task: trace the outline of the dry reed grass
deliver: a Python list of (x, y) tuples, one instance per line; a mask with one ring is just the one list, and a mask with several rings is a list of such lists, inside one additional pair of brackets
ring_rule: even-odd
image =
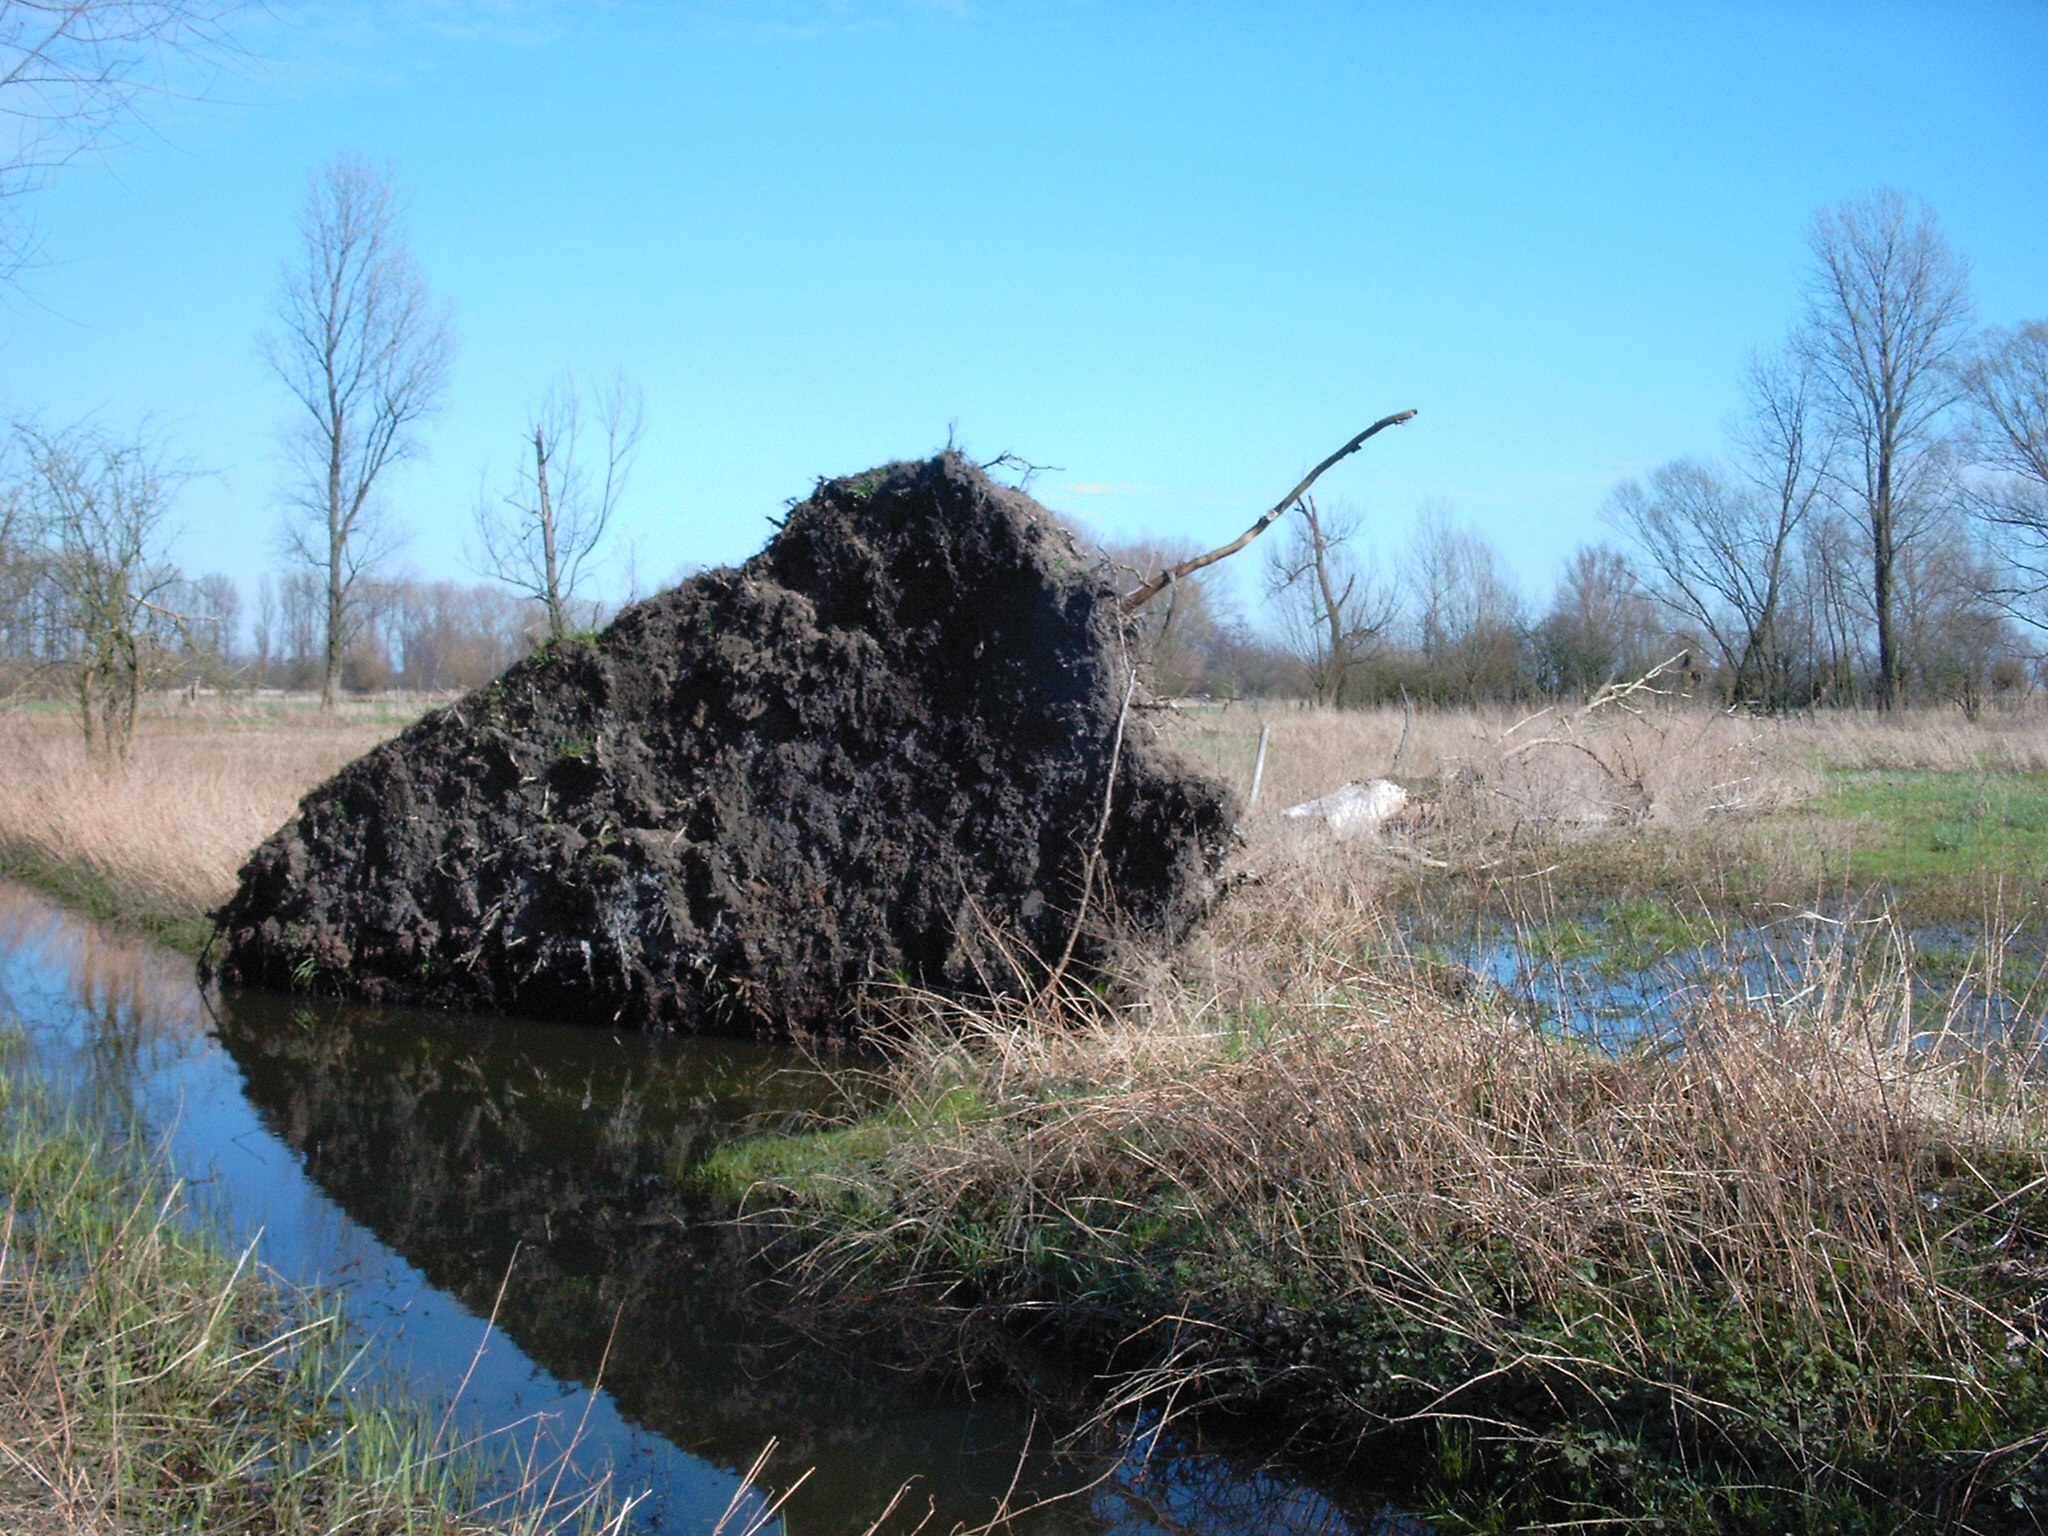
[(1248, 830), (1273, 822), (1284, 808), (1362, 778), (1390, 777), (1415, 789), (1430, 826), (1466, 839), (1566, 834), (1610, 827), (1688, 827), (1718, 816), (1776, 809), (1811, 794), (1819, 780), (1781, 724), (1661, 700), (1615, 697), (1593, 708), (1422, 710), (1410, 716), (1397, 708), (1357, 711), (1303, 709), (1178, 712), (1166, 727), (1169, 739), (1203, 759), (1247, 794), (1261, 728), (1271, 730), (1266, 772)]
[(2048, 772), (2048, 710), (2031, 700), (1987, 711), (1973, 722), (1956, 709), (1914, 708), (1891, 718), (1863, 711), (1817, 713), (1787, 722), (1787, 737), (1828, 767), (1855, 769), (1923, 769), (1939, 771), (1984, 770), (2023, 773)]
[(1934, 1508), (1957, 1529), (2000, 1529), (2008, 1495), (2047, 1499), (2048, 1100), (2036, 1082), (1979, 1051), (1908, 1046), (1911, 978), (1900, 963), (1865, 966), (1823, 943), (1781, 988), (1752, 997), (1739, 976), (1695, 1001), (1674, 1043), (1611, 1055), (1540, 1029), (1467, 973), (1411, 962), (1357, 864), (1286, 865), (1231, 904), (1189, 956), (1125, 978), (1111, 993), (993, 1010), (908, 999), (884, 1116), (801, 1143), (728, 1148), (706, 1171), (788, 1250), (784, 1278), (819, 1316), (869, 1323), (878, 1308), (951, 1354), (1033, 1327), (1079, 1342), (1110, 1363), (1116, 1386), (1103, 1413), (1220, 1402), (1283, 1410), (1313, 1440), (1419, 1437), (1446, 1493), (1462, 1446), (1487, 1504), (1513, 1483), (1522, 1519), (1671, 1519), (1679, 1528), (1774, 1528), (1790, 1511)]
[(1272, 732), (1263, 786), (1248, 829), (1274, 818), (1281, 809), (1360, 779), (1391, 776), (1437, 804), (1442, 818), (1472, 832), (1536, 834), (1638, 826), (1688, 829), (1719, 818), (1783, 809), (1819, 793), (1827, 769), (1906, 768), (2048, 772), (2048, 709), (2029, 703), (1969, 720), (1957, 710), (1926, 708), (1889, 716), (1850, 712), (1756, 718), (1665, 695), (1615, 697), (1596, 707), (1417, 709), (1411, 715), (1397, 706), (1351, 711), (1289, 706), (1181, 707), (1162, 713), (1165, 736), (1248, 793), (1262, 726)]
[(150, 712), (144, 716), (128, 758), (107, 766), (90, 760), (73, 719), (52, 710), (0, 710), (0, 867), (34, 877), (100, 913), (161, 928), (195, 921), (231, 895), (239, 866), (253, 848), (291, 815), (300, 796), (347, 762), (396, 732), (400, 722), (346, 713), (330, 720), (306, 710)]

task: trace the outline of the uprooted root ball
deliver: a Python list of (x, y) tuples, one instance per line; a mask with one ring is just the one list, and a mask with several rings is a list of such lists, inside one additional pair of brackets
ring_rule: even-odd
[[(1083, 966), (1100, 954), (1106, 912), (1131, 931), (1172, 939), (1206, 904), (1232, 821), (1228, 791), (1157, 744), (1134, 703), (1115, 595), (1044, 509), (951, 453), (821, 484), (761, 554), (630, 608), (602, 635), (559, 642), (347, 768), (305, 798), (296, 817), (256, 851), (218, 922), (219, 972), (228, 982), (326, 987), (374, 1001), (769, 1034), (850, 1027), (852, 999), (873, 980), (892, 978), (955, 993), (985, 993), (1075, 950)], [(1113, 816), (1102, 815), (1114, 769)]]

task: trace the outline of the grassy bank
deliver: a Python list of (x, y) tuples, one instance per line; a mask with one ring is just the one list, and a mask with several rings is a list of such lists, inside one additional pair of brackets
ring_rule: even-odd
[(197, 707), (155, 704), (145, 712), (128, 759), (108, 765), (89, 760), (72, 716), (53, 707), (0, 709), (0, 876), (29, 882), (96, 916), (140, 929), (190, 952), (202, 945), (210, 931), (204, 915), (231, 894), (237, 869), (253, 848), (292, 813), (300, 796), (334, 771), (402, 728), (404, 715), (383, 704), (348, 707), (329, 719), (308, 708), (279, 705), (242, 709), (211, 702)]
[(599, 1509), (547, 1508), (536, 1486), (486, 1501), (479, 1484), (487, 1458), (417, 1410), (380, 1402), (353, 1380), (361, 1363), (332, 1304), (282, 1288), (251, 1262), (209, 1244), (178, 1186), (159, 1169), (57, 1115), (21, 1073), (17, 1033), (0, 1029), (0, 1394), (0, 1528), (23, 1536), (90, 1531), (304, 1533), (308, 1536), (506, 1536), (601, 1528)]
[(893, 1327), (933, 1357), (993, 1368), (1023, 1335), (1082, 1350), (1115, 1382), (1110, 1407), (1220, 1407), (1291, 1427), (1294, 1440), (1416, 1473), (1392, 1494), (1455, 1528), (1501, 1530), (1657, 1523), (1674, 1530), (2033, 1530), (2048, 1501), (2048, 1099), (2006, 1059), (1898, 1042), (1907, 976), (1818, 953), (1799, 992), (1756, 999), (1738, 977), (1691, 1008), (1681, 1042), (1614, 1056), (1530, 1028), (1484, 990), (1390, 956), (1383, 916), (1355, 888), (1346, 902), (1324, 871), (1263, 887), (1210, 936), (1206, 963), (1148, 979), (1113, 1006), (1069, 998), (1057, 1011), (969, 1012), (929, 1002), (908, 1009), (887, 1112), (801, 1140), (727, 1145), (694, 1175), (738, 1202), (810, 1313), (851, 1328)]
[[(881, 1112), (796, 1139), (729, 1144), (688, 1175), (738, 1205), (795, 1305), (827, 1327), (890, 1331), (943, 1369), (1018, 1369), (1020, 1338), (1079, 1352), (1111, 1382), (1104, 1410), (1245, 1414), (1337, 1456), (1411, 1471), (1385, 1491), (1454, 1529), (2041, 1530), (2048, 1491), (2048, 1110), (2031, 1041), (1980, 1039), (1957, 988), (1950, 1018), (1930, 1017), (1911, 933), (1882, 919), (1855, 944), (1817, 937), (1774, 978), (1710, 973), (1663, 1038), (1615, 1055), (1546, 1032), (1472, 971), (1412, 955), (1404, 938), (1419, 907), (1544, 919), (1543, 942), (1633, 946), (1635, 965), (1713, 935), (1727, 910), (1782, 900), (1844, 912), (1965, 909), (1994, 885), (2021, 920), (1977, 941), (1966, 969), (1997, 969), (2044, 874), (2027, 850), (2043, 721), (1750, 722), (1715, 716), (1418, 719), (1401, 773), (1427, 800), (1387, 848), (1304, 849), (1270, 807), (1388, 769), (1403, 726), (1398, 712), (1352, 716), (1274, 716), (1265, 800), (1246, 826), (1245, 884), (1174, 962), (1136, 962), (1104, 990), (990, 1012), (906, 998)], [(1208, 714), (1178, 725), (1193, 750), (1247, 780), (1260, 721)]]

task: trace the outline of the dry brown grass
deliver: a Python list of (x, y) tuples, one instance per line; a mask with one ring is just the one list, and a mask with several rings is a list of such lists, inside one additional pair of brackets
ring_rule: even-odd
[(1974, 722), (1953, 708), (1915, 708), (1891, 718), (1868, 712), (1837, 712), (1804, 717), (1788, 723), (1788, 737), (1829, 767), (1856, 769), (1906, 768), (1951, 771), (1975, 769), (2032, 773), (2048, 771), (2048, 709), (2030, 700), (2007, 708), (1991, 709)]
[(1482, 1504), (1513, 1484), (1523, 1518), (1672, 1519), (1676, 1528), (1774, 1528), (1793, 1511), (1900, 1508), (1926, 1496), (1971, 1530), (1994, 1486), (2048, 1493), (2039, 1469), (2048, 1433), (2048, 1102), (2027, 1058), (1906, 1043), (1911, 985), (1902, 942), (1873, 964), (1825, 941), (1762, 996), (1737, 975), (1693, 1001), (1677, 1041), (1616, 1055), (1555, 1036), (1467, 972), (1407, 959), (1366, 857), (1340, 854), (1270, 866), (1177, 961), (1129, 971), (1109, 993), (999, 1010), (906, 1000), (903, 1050), (881, 1084), (888, 1113), (800, 1142), (725, 1149), (706, 1172), (792, 1255), (785, 1276), (808, 1306), (867, 1326), (878, 1304), (948, 1354), (1028, 1328), (1050, 1329), (1101, 1353), (1117, 1385), (1105, 1411), (1228, 1400), (1282, 1409), (1314, 1437), (1417, 1436), (1429, 1460), (1475, 1444)]
[(231, 895), (239, 866), (256, 845), (289, 818), (301, 796), (348, 761), (395, 733), (402, 721), (357, 711), (326, 720), (312, 710), (157, 710), (144, 715), (128, 759), (108, 766), (90, 760), (73, 719), (52, 710), (0, 710), (0, 865), (45, 881), (101, 913), (159, 926), (193, 921)]
[(1436, 820), (1472, 833), (1565, 832), (1630, 825), (1689, 826), (1713, 817), (1776, 808), (1812, 792), (1817, 782), (1809, 758), (1783, 724), (1654, 700), (1639, 708), (1619, 699), (1599, 708), (1418, 710), (1409, 718), (1397, 707), (1363, 711), (1298, 709), (1177, 712), (1166, 725), (1167, 737), (1220, 770), (1242, 793), (1248, 791), (1261, 726), (1272, 730), (1266, 772), (1251, 828), (1274, 818), (1287, 806), (1328, 792), (1352, 780), (1386, 776), (1412, 787)]
[(1249, 790), (1261, 726), (1272, 731), (1263, 786), (1252, 824), (1353, 780), (1387, 776), (1417, 788), (1422, 797), (1461, 802), (1460, 814), (1489, 826), (1563, 829), (1636, 825), (1686, 827), (1720, 816), (1780, 809), (1817, 793), (1825, 769), (1904, 768), (2048, 772), (2048, 708), (2030, 703), (1969, 720), (1955, 709), (1913, 709), (1890, 717), (1856, 711), (1768, 718), (1739, 715), (1682, 699), (1620, 699), (1601, 707), (1417, 709), (1408, 717), (1398, 705), (1358, 711), (1250, 704), (1220, 708), (1182, 707), (1161, 713), (1165, 737), (1224, 775), (1242, 794)]

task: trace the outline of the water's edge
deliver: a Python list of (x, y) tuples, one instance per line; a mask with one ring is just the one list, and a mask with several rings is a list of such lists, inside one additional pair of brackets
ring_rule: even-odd
[(860, 1532), (908, 1480), (907, 1529), (932, 1511), (927, 1531), (987, 1521), (1014, 1484), (1011, 1508), (1066, 1495), (1014, 1528), (1034, 1532), (1345, 1532), (1387, 1527), (1282, 1474), (1198, 1447), (1158, 1447), (1135, 1429), (1123, 1456), (1048, 1456), (1027, 1404), (1011, 1394), (964, 1392), (820, 1345), (754, 1307), (735, 1236), (679, 1192), (671, 1171), (722, 1135), (783, 1125), (818, 1105), (819, 1082), (792, 1053), (749, 1043), (632, 1036), (524, 1021), (418, 1014), (259, 994), (211, 998), (198, 990), (190, 958), (0, 881), (0, 1011), (27, 1029), (35, 1069), (94, 1116), (158, 1143), (233, 1246), (249, 1245), (290, 1284), (334, 1289), (378, 1361), (376, 1386), (429, 1405), (461, 1395), (466, 1421), (570, 1450), (571, 1480), (611, 1471), (645, 1531), (707, 1531), (741, 1488), (740, 1472), (772, 1436), (779, 1442), (771, 1484), (814, 1470), (786, 1507), (789, 1532)]

